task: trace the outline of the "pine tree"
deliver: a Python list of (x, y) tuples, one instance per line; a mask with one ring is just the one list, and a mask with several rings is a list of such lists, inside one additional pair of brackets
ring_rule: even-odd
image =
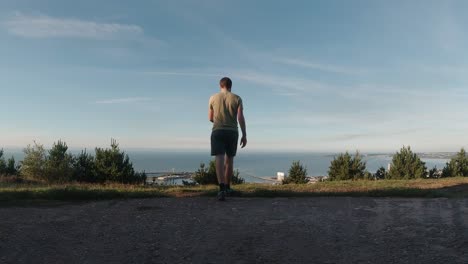
[(424, 162), (418, 157), (416, 153), (413, 153), (410, 147), (402, 147), (400, 151), (393, 156), (392, 161), (391, 168), (388, 174), (390, 179), (406, 179), (425, 178), (427, 174), (427, 169)]
[(20, 172), (21, 176), (27, 179), (34, 180), (47, 180), (45, 172), (46, 156), (46, 152), (43, 145), (34, 142), (34, 146), (28, 145), (24, 150), (25, 156), (21, 164), (21, 168)]
[(99, 180), (96, 171), (95, 165), (95, 161), (94, 157), (90, 154), (88, 154), (84, 149), (74, 160), (74, 165), (73, 163), (74, 171), (74, 180), (78, 181), (79, 182), (98, 182)]
[(66, 143), (60, 140), (54, 143), (48, 154), (49, 154), (46, 159), (45, 176), (49, 182), (67, 182), (71, 180), (73, 176), (73, 156), (68, 152), (68, 147)]
[(210, 161), (208, 169), (204, 163), (200, 163), (200, 167), (195, 174), (194, 179), (195, 182), (201, 185), (212, 184), (218, 184), (218, 182), (216, 174), (215, 162), (214, 161)]
[(5, 174), (9, 176), (18, 176), (19, 174), (20, 165), (16, 164), (15, 158), (12, 156), (13, 157), (9, 158), (6, 164), (6, 172)]
[(357, 150), (354, 157), (347, 152), (339, 155), (333, 159), (330, 166), (328, 172), (330, 180), (354, 180), (371, 178), (371, 174), (366, 171), (366, 164), (363, 160), (361, 155)]
[(3, 156), (4, 153), (2, 148), (0, 151), (0, 176), (6, 174), (6, 171), (7, 165)]
[(303, 184), (308, 183), (307, 174), (307, 169), (299, 162), (301, 161), (294, 161), (292, 164), (291, 168), (289, 170), (288, 176), (283, 180), (283, 184), (288, 184), (292, 183), (297, 184)]
[(131, 183), (142, 183), (146, 181), (146, 175), (144, 172), (140, 173), (136, 173), (133, 167), (133, 165), (130, 161), (129, 156), (125, 152), (121, 152), (118, 144), (116, 140), (112, 138), (111, 143), (111, 148), (104, 149), (96, 148), (95, 165), (97, 176), (97, 180), (100, 182), (110, 181), (114, 182), (118, 182), (126, 184)]
[(443, 177), (464, 176), (468, 176), (468, 156), (464, 148), (462, 148), (456, 155), (456, 156), (452, 158), (443, 170)]

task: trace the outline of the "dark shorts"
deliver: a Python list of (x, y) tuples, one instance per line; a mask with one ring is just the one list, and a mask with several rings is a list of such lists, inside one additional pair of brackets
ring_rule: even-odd
[(238, 132), (229, 130), (213, 130), (211, 137), (211, 155), (213, 156), (226, 154), (227, 156), (232, 157), (236, 156), (238, 140)]

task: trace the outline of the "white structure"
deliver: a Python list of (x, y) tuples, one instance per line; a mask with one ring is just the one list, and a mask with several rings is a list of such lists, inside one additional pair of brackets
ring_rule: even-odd
[(283, 172), (277, 172), (277, 181), (283, 181), (285, 177), (285, 173)]
[(391, 167), (391, 163), (388, 163), (387, 170), (388, 171), (390, 171)]

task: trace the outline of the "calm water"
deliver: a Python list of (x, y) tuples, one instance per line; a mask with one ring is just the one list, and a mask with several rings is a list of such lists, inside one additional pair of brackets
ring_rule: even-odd
[[(241, 176), (249, 182), (261, 182), (262, 180), (256, 177), (273, 177), (278, 171), (287, 172), (292, 162), (299, 159), (308, 169), (308, 174), (312, 176), (327, 175), (327, 171), (334, 154), (326, 153), (244, 153), (239, 154), (235, 162), (235, 168), (240, 170)], [(134, 165), (137, 170), (144, 170), (148, 172), (174, 171), (193, 171), (197, 170), (201, 162), (208, 163), (211, 158), (207, 152), (181, 152), (139, 151), (127, 151)], [(387, 164), (391, 162), (391, 155), (382, 154), (364, 157), (367, 164), (367, 168), (370, 172), (374, 172), (381, 166), (387, 168)], [(428, 168), (434, 167), (443, 168), (448, 159), (432, 159), (424, 159)], [(5, 156), (9, 156), (14, 155), (17, 160), (21, 160), (23, 156), (22, 152), (18, 150), (5, 150)], [(79, 152), (72, 151), (74, 154)]]

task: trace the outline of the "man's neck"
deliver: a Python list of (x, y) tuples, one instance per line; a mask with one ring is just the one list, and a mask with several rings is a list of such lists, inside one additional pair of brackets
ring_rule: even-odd
[(220, 91), (223, 92), (229, 92), (231, 91), (226, 88), (221, 88)]

